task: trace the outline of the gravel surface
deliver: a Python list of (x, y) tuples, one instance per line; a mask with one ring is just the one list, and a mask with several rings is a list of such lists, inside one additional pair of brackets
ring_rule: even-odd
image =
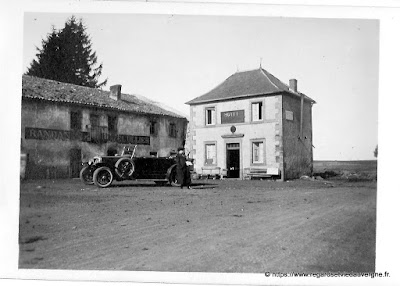
[(300, 271), (304, 272), (353, 271), (358, 272), (375, 271), (376, 195), (376, 181), (350, 182), (346, 180), (299, 180), (287, 182), (224, 180), (195, 180), (193, 190), (135, 182), (114, 183), (110, 188), (102, 189), (82, 184), (78, 179), (60, 180), (26, 181), (21, 184), (20, 205), (20, 249), (19, 268), (106, 270), (142, 270), (188, 272), (228, 272), (251, 273)]

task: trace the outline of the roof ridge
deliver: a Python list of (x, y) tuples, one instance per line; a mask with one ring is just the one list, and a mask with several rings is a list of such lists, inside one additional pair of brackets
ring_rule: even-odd
[(233, 74), (231, 76), (238, 73), (250, 72), (259, 70), (261, 68), (256, 68), (258, 69), (249, 69), (241, 71), (237, 71)]
[[(57, 102), (66, 102), (76, 104), (80, 104), (115, 109), (130, 112), (135, 112), (169, 116), (179, 118), (186, 118), (182, 115), (165, 107), (161, 106), (151, 99), (133, 94), (125, 93), (121, 93), (121, 100), (116, 101), (110, 98), (110, 91), (97, 88), (93, 88), (44, 78), (22, 74), (22, 98), (33, 98)], [(29, 94), (32, 92), (36, 93), (37, 95)], [(73, 91), (73, 95), (69, 93)], [(67, 93), (68, 89), (71, 91)], [(62, 98), (59, 97), (60, 94)]]
[(80, 85), (66, 82), (61, 81), (57, 80), (44, 78), (36, 76), (29, 75), (25, 74), (23, 74), (23, 77), (28, 77), (35, 78), (43, 80), (50, 81), (57, 83), (65, 84), (73, 86), (76, 86), (80, 88), (93, 89), (98, 91), (107, 92), (111, 92), (106, 90), (96, 88), (85, 86)]
[(268, 79), (271, 84), (277, 88), (277, 90), (281, 90), (280, 89), (276, 84), (271, 81), (271, 80), (267, 75), (267, 74), (272, 76), (274, 76), (262, 68), (260, 68), (261, 73)]

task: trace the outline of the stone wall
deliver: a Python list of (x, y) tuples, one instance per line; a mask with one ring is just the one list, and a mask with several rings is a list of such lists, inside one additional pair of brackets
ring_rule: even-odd
[[(158, 156), (168, 156), (171, 150), (175, 150), (184, 144), (186, 133), (187, 120), (183, 118), (175, 118), (161, 115), (139, 114), (118, 112), (114, 110), (104, 110), (65, 104), (32, 100), (23, 100), (21, 114), (21, 154), (27, 154), (27, 163), (25, 173), (25, 178), (66, 178), (71, 177), (76, 164), (71, 165), (74, 149), (80, 157), (80, 161), (85, 162), (97, 155), (106, 155), (108, 150), (112, 149), (121, 154), (124, 144), (110, 141), (99, 143), (88, 142), (74, 138), (57, 137), (44, 140), (28, 139), (25, 133), (26, 128), (35, 128), (55, 130), (59, 133), (64, 131), (68, 135), (70, 131), (70, 111), (82, 111), (82, 124), (80, 132), (87, 133), (90, 126), (90, 113), (99, 114), (99, 126), (108, 126), (108, 115), (118, 116), (118, 134), (150, 137), (150, 145), (138, 145), (136, 151), (137, 156), (149, 156), (151, 152), (157, 152)], [(170, 123), (176, 124), (177, 132), (176, 137), (171, 137), (168, 132)], [(157, 134), (150, 135), (150, 121), (157, 121)]]
[(303, 107), (303, 123), (302, 134), (300, 134), (301, 110), (301, 99), (290, 95), (285, 95), (283, 98), (283, 153), (285, 173), (284, 175), (286, 180), (291, 179), (298, 178), (303, 175), (311, 175), (312, 173), (313, 152), (312, 141), (312, 104), (308, 101), (304, 100)]
[[(255, 167), (252, 163), (252, 142), (256, 140), (262, 140), (265, 144), (264, 154), (265, 158), (264, 163), (256, 166), (262, 168), (280, 168), (283, 166), (281, 121), (282, 103), (281, 95), (275, 95), (273, 96), (263, 96), (255, 98), (219, 102), (210, 104), (191, 105), (190, 134), (190, 147), (192, 156), (195, 160), (194, 167), (197, 173), (201, 173), (202, 169), (205, 165), (205, 144), (215, 142), (216, 144), (217, 162), (216, 166), (222, 169), (226, 169), (226, 144), (231, 143), (240, 143), (240, 160), (241, 178), (245, 168)], [(237, 123), (221, 124), (221, 113), (236, 110), (244, 110), (244, 122)], [(258, 122), (252, 122), (251, 117), (251, 102), (263, 102), (263, 120)], [(206, 108), (215, 106), (216, 118), (216, 124), (212, 126), (206, 126), (205, 121)], [(231, 126), (235, 126), (237, 138), (230, 130)], [(226, 135), (232, 135), (227, 138)]]

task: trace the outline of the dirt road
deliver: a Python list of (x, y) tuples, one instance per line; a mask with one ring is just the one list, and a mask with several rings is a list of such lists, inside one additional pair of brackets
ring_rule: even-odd
[(259, 273), (269, 271), (287, 272), (292, 271), (375, 271), (376, 187), (376, 182), (320, 181), (308, 181), (300, 180), (289, 182), (251, 181), (197, 181), (193, 190), (156, 186), (152, 184), (122, 183), (107, 189), (99, 189), (93, 186), (85, 186), (79, 180), (25, 181), (21, 187), (20, 234), (20, 268), (107, 270), (147, 270), (162, 271)]

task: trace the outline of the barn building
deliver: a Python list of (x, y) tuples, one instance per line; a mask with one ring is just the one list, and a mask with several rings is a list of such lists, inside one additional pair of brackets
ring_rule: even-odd
[(79, 177), (81, 162), (86, 161), (97, 155), (114, 155), (120, 152), (125, 144), (137, 145), (136, 154), (140, 156), (167, 156), (185, 143), (186, 130), (188, 121), (185, 117), (169, 110), (145, 98), (121, 93), (121, 85), (110, 86), (110, 91), (105, 91), (24, 75), (22, 79), (21, 141), (21, 153), (27, 156), (24, 178), (58, 178)]
[(195, 161), (195, 171), (200, 174), (218, 174), (232, 178), (239, 178), (244, 179), (258, 177), (268, 177), (285, 180), (311, 174), (313, 158), (312, 107), (315, 101), (297, 90), (297, 79), (291, 79), (288, 86), (261, 67), (257, 69), (235, 73), (209, 92), (186, 103), (190, 106), (190, 129), (189, 148)]

